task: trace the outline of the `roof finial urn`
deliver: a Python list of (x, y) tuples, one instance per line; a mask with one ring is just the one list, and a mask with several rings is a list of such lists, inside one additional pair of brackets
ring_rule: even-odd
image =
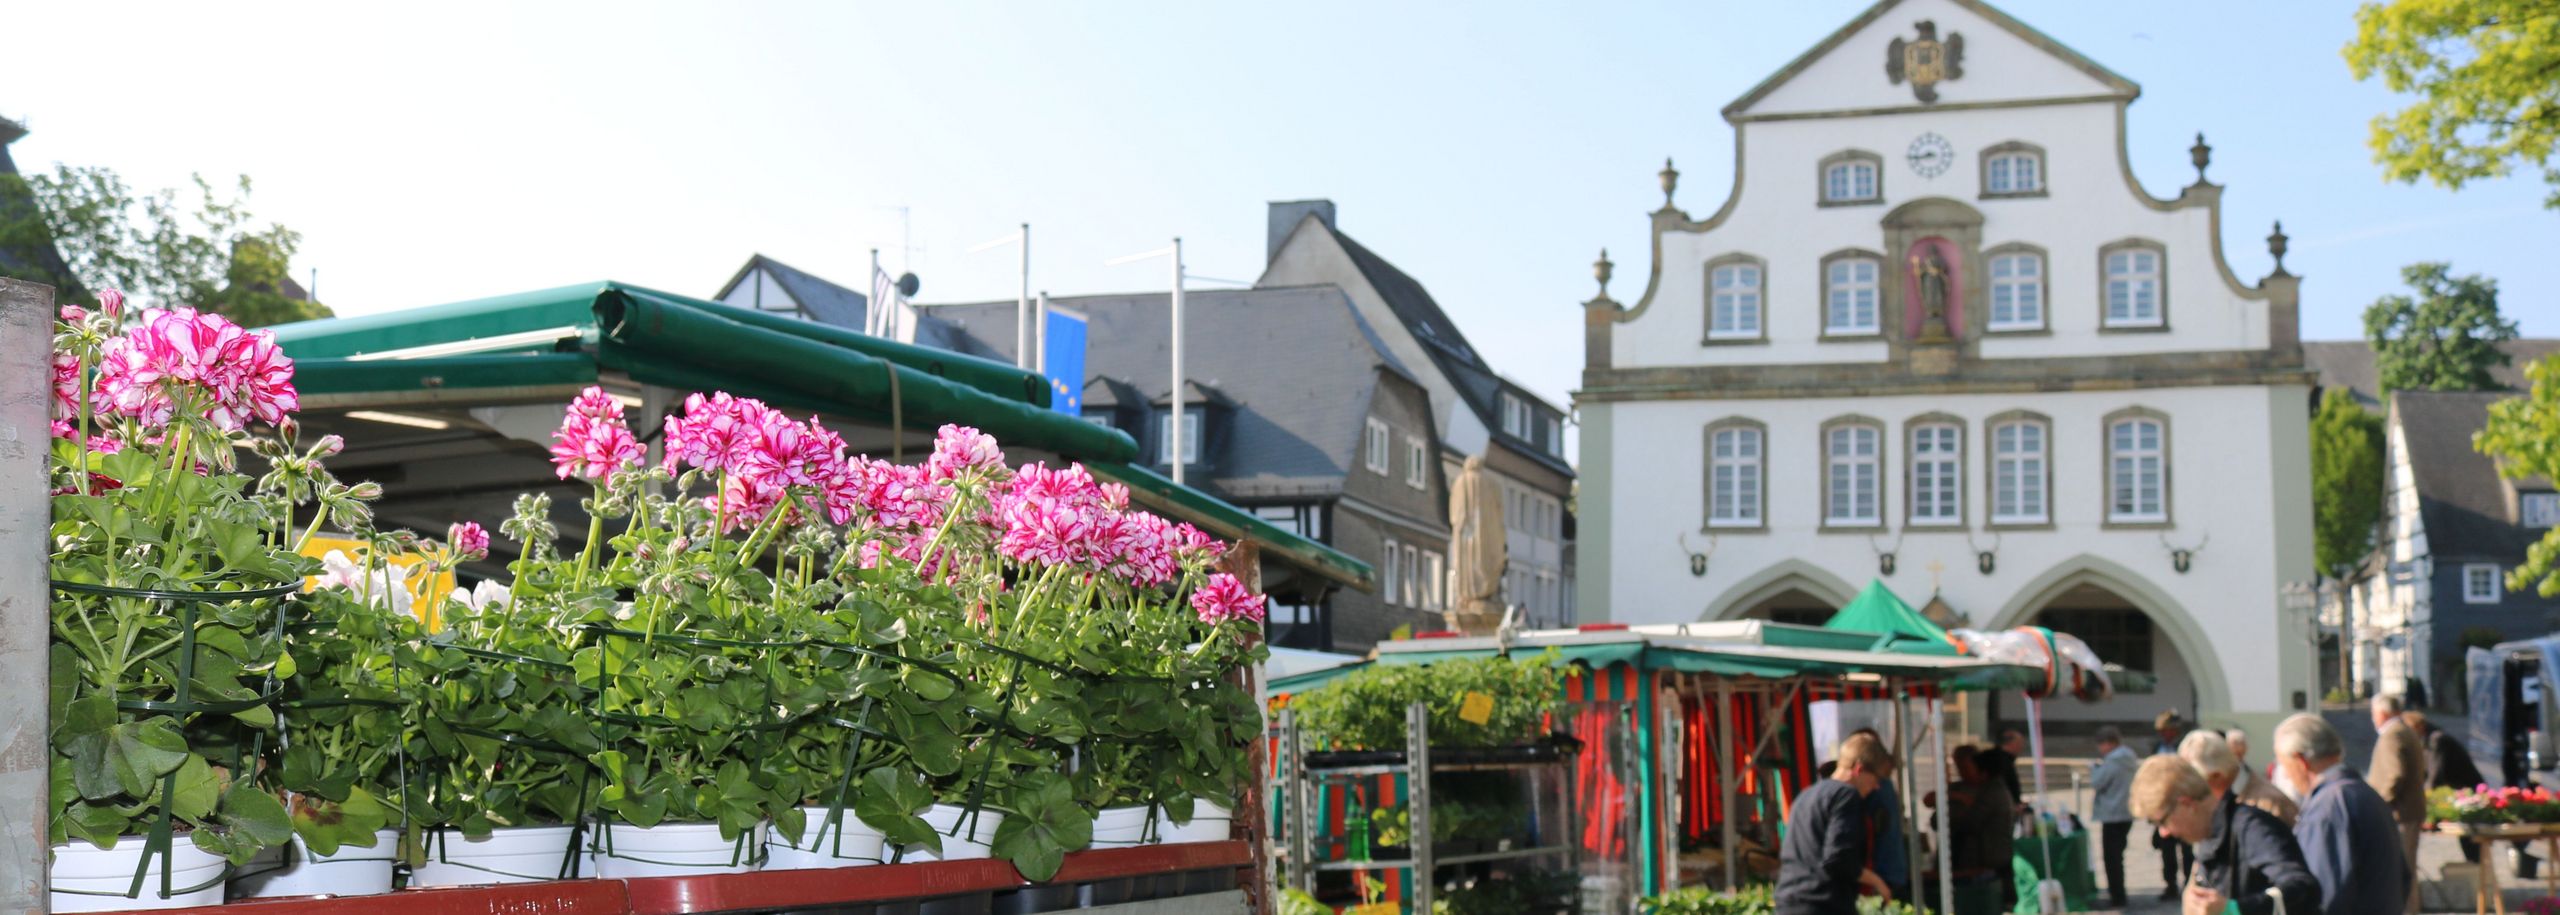
[(2281, 220), (2276, 220), (2272, 232), (2267, 238), (2268, 249), (2275, 261), (2275, 273), (2280, 274), (2287, 273), (2283, 264), (2283, 259), (2288, 249), (2288, 236), (2282, 231)]
[(1672, 207), (1678, 179), (1680, 173), (1674, 166), (1671, 157), (1666, 157), (1664, 168), (1658, 173), (1662, 190), (1665, 195), (1664, 207), (1667, 209)]
[(2200, 132), (2196, 136), (2195, 144), (2190, 148), (2191, 160), (2198, 173), (2198, 181), (2202, 183), (2205, 179), (2205, 173), (2210, 161), (2212, 148), (2206, 143), (2204, 135)]
[(1593, 263), (1594, 275), (1600, 287), (1600, 294), (1602, 298), (1606, 298), (1606, 287), (1612, 278), (1614, 265), (1603, 248), (1600, 252), (1598, 259)]

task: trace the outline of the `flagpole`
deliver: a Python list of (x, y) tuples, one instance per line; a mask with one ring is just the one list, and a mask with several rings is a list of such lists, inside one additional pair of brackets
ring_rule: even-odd
[(1183, 486), (1185, 479), (1185, 438), (1184, 307), (1184, 269), (1181, 237), (1174, 237), (1171, 250), (1172, 274), (1171, 315), (1171, 407), (1168, 446), (1173, 483)]
[(1037, 365), (1039, 361), (1032, 348), (1036, 335), (1034, 328), (1035, 319), (1031, 310), (1029, 281), (1030, 267), (1030, 241), (1028, 224), (1023, 222), (1020, 226), (1020, 286), (1017, 303), (1017, 341), (1018, 365), (1027, 367)]
[(880, 275), (879, 258), (879, 251), (876, 247), (869, 250), (871, 274), (868, 278), (872, 285), (873, 294), (866, 317), (865, 333), (875, 337), (883, 336), (881, 331), (887, 306), (879, 286), (878, 279)]
[(1034, 301), (1034, 320), (1032, 341), (1034, 357), (1033, 367), (1035, 371), (1046, 375), (1046, 325), (1049, 314), (1048, 294), (1044, 290), (1036, 294)]

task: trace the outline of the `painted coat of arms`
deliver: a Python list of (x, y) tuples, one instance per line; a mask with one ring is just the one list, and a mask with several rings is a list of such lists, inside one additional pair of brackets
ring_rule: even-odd
[(1934, 86), (1941, 81), (1952, 81), (1962, 76), (1963, 38), (1951, 31), (1943, 41), (1939, 39), (1934, 21), (1924, 20), (1915, 24), (1918, 36), (1915, 40), (1893, 39), (1887, 50), (1886, 71), (1890, 81), (1897, 85), (1907, 80), (1911, 83), (1916, 98), (1923, 103), (1933, 103), (1939, 98)]

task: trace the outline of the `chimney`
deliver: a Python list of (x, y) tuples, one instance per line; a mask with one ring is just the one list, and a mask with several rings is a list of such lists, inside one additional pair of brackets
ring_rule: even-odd
[(1336, 225), (1335, 204), (1326, 198), (1293, 201), (1276, 201), (1268, 204), (1268, 219), (1266, 265), (1273, 260), (1291, 233), (1311, 213), (1329, 229)]

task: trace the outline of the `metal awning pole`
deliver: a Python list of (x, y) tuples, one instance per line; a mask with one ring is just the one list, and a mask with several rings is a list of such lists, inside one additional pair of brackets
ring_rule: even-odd
[(1941, 911), (1953, 911), (1951, 851), (1948, 810), (1951, 804), (1946, 772), (1948, 758), (1943, 730), (1944, 718), (1940, 700), (1933, 698), (1930, 702), (1931, 716), (1930, 727), (1935, 758), (1933, 765), (1936, 796), (1939, 800), (1939, 813), (1935, 819), (1937, 852)]
[(1901, 806), (1901, 833), (1898, 837), (1906, 846), (1904, 859), (1905, 867), (1906, 892), (1911, 894), (1910, 902), (1915, 908), (1919, 906), (1919, 881), (1910, 879), (1909, 863), (1920, 859), (1920, 848), (1915, 825), (1918, 809), (1915, 750), (1918, 744), (1910, 728), (1909, 701), (1910, 681), (1900, 681), (1893, 686), (1894, 704), (1894, 731), (1898, 760), (1898, 800)]
[(1734, 745), (1733, 712), (1733, 691), (1730, 679), (1719, 677), (1716, 684), (1717, 707), (1715, 716), (1717, 732), (1715, 769), (1718, 780), (1721, 846), (1724, 868), (1724, 887), (1728, 892), (1738, 887), (1739, 840), (1736, 819), (1736, 767), (1732, 751)]

